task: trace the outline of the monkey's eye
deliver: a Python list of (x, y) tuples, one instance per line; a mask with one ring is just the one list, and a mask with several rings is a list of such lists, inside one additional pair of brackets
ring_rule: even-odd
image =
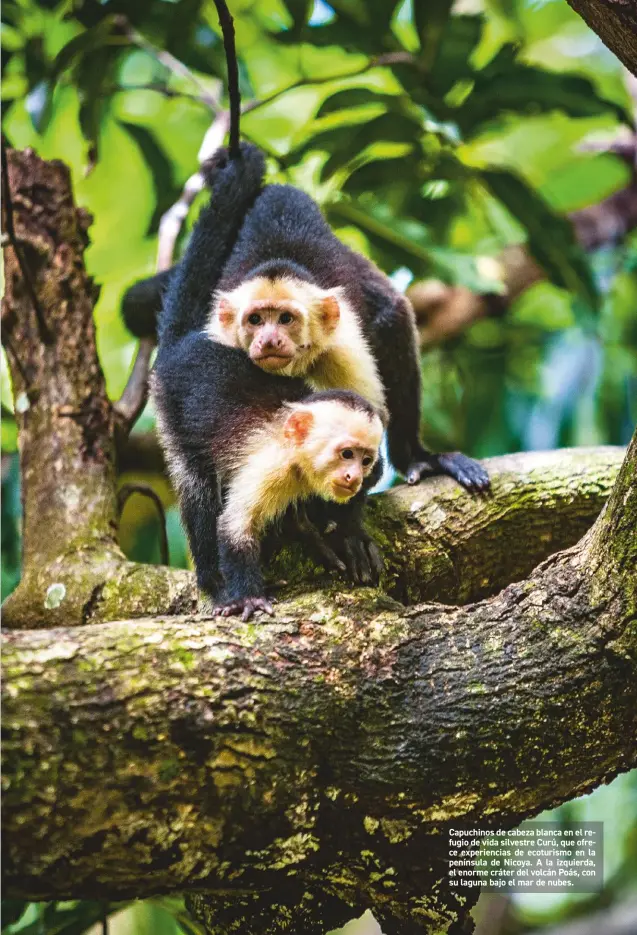
[(367, 455), (362, 458), (362, 463), (364, 467), (368, 467), (372, 464), (373, 460), (371, 456)]
[(255, 326), (261, 324), (261, 316), (257, 313), (251, 313), (248, 317), (248, 323)]
[(287, 325), (293, 321), (293, 315), (288, 312), (285, 312), (280, 315), (279, 319), (279, 323), (283, 325)]
[(354, 453), (352, 449), (344, 449), (341, 453), (342, 457), (347, 460), (355, 458), (354, 457)]

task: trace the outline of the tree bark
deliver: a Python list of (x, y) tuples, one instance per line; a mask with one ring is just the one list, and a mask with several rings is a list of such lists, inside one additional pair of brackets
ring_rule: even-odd
[[(187, 889), (194, 912), (214, 934), (322, 933), (370, 907), (386, 933), (461, 933), (474, 898), (454, 891), (446, 880), (446, 830), (452, 821), (510, 824), (596, 786), (637, 763), (637, 581), (637, 440), (633, 440), (603, 513), (577, 545), (549, 557), (522, 581), (531, 564), (581, 535), (610, 487), (618, 458), (616, 449), (492, 459), (493, 497), (475, 501), (443, 478), (410, 490), (402, 488), (372, 502), (371, 521), (391, 558), (384, 591), (295, 585), (271, 622), (251, 624), (190, 616), (155, 617), (158, 609), (173, 613), (185, 593), (192, 604), (192, 576), (125, 562), (115, 540), (114, 421), (95, 354), (89, 284), (81, 267), (84, 240), (63, 167), (14, 152), (9, 161), (18, 239), (24, 246), (47, 331), (44, 336), (12, 248), (7, 250), (7, 313), (16, 390), (29, 398), (19, 423), (25, 504), (25, 586), (9, 606), (11, 625), (49, 627), (4, 633), (3, 870), (6, 895), (33, 899), (94, 897), (114, 899)], [(182, 575), (172, 604), (151, 575)], [(94, 622), (118, 605), (148, 619)], [(494, 595), (470, 606), (410, 605), (417, 599), (469, 600)], [(89, 610), (83, 601), (87, 566), (92, 576)], [(50, 580), (66, 586), (46, 603)], [(135, 574), (147, 591), (125, 590)], [(299, 563), (282, 556), (277, 574)], [(102, 598), (113, 587), (112, 605)]]
[(85, 271), (83, 257), (88, 241), (89, 214), (74, 206), (68, 167), (58, 161), (44, 162), (32, 151), (8, 151), (3, 216), (15, 229), (15, 243), (5, 247), (5, 292), (2, 309), (3, 340), (7, 347), (16, 407), (22, 479), (23, 527), (23, 579), (3, 607), (3, 626), (39, 627), (153, 613), (192, 611), (195, 597), (191, 575), (175, 570), (167, 577), (161, 569), (127, 562), (118, 545), (115, 472), (115, 420), (97, 355), (92, 310), (99, 291)]
[(633, 0), (567, 0), (573, 9), (583, 18), (590, 27), (615, 54), (633, 74), (637, 75), (637, 7)]
[(255, 624), (185, 618), (5, 635), (4, 870), (7, 893), (32, 898), (141, 896), (180, 887), (214, 894), (192, 900), (211, 932), (321, 932), (370, 907), (385, 932), (439, 932), (466, 914), (445, 878), (446, 828), (450, 821), (512, 823), (586, 791), (637, 763), (636, 523), (637, 519), (637, 440), (633, 442), (606, 510), (580, 544), (545, 561), (529, 578), (480, 603), (464, 607), (427, 605), (405, 608), (385, 596), (353, 591), (331, 600), (311, 593), (280, 609), (277, 623)]

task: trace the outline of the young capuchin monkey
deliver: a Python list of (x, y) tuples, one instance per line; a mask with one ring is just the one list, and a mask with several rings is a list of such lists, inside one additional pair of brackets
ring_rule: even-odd
[(216, 284), (244, 217), (260, 191), (264, 159), (256, 148), (243, 145), (239, 158), (229, 160), (223, 151), (205, 170), (212, 193), (211, 203), (203, 209), (183, 259), (170, 278), (159, 323), (158, 351), (152, 381), (160, 435), (177, 491), (201, 590), (220, 615), (240, 613), (246, 620), (258, 609), (272, 614), (260, 568), (260, 544), (266, 531), (291, 505), (318, 498), (333, 502), (346, 518), (347, 547), (356, 541), (367, 563), (378, 574), (379, 553), (360, 524), (360, 511), (365, 491), (374, 481), (383, 426), (379, 412), (361, 396), (345, 391), (314, 393), (302, 379), (276, 376), (256, 366), (243, 351), (211, 340), (204, 330), (209, 317), (211, 284)]
[[(357, 392), (378, 408), (386, 407), (389, 417), (387, 435), (389, 460), (413, 484), (426, 474), (447, 473), (469, 490), (483, 490), (489, 487), (489, 477), (481, 465), (461, 453), (433, 454), (424, 448), (419, 439), (421, 395), (420, 368), (415, 321), (410, 303), (375, 265), (340, 242), (331, 231), (314, 200), (293, 186), (269, 185), (261, 191), (247, 215), (219, 278), (205, 282), (212, 297), (204, 330), (211, 339), (244, 351), (262, 371), (289, 377), (303, 377), (315, 389), (340, 388)], [(143, 321), (151, 322), (161, 288), (179, 268), (133, 286), (124, 299), (123, 314), (133, 333), (139, 334)], [(197, 270), (198, 279), (203, 280), (203, 270)]]

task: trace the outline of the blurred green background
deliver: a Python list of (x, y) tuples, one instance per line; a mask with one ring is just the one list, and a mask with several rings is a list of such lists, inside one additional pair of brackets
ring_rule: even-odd
[[(423, 343), (423, 436), (434, 449), (459, 449), (480, 457), (518, 450), (627, 442), (637, 419), (637, 233), (636, 134), (637, 93), (623, 67), (562, 0), (229, 0), (236, 27), (243, 101), (251, 107), (242, 120), (242, 132), (269, 155), (269, 179), (295, 182), (320, 201), (334, 230), (345, 242), (373, 258), (402, 288), (424, 280), (437, 282), (438, 302), (415, 302)], [(76, 200), (95, 216), (86, 261), (102, 292), (95, 312), (99, 350), (110, 394), (115, 399), (124, 387), (136, 348), (118, 316), (121, 294), (134, 280), (154, 272), (159, 221), (197, 169), (197, 153), (224, 92), (225, 63), (216, 12), (212, 0), (65, 0), (58, 2), (7, 0), (3, 6), (3, 132), (11, 145), (65, 161), (72, 169)], [(606, 888), (600, 896), (529, 896), (480, 899), (480, 935), (509, 935), (549, 927), (570, 916), (585, 915), (625, 898), (637, 877), (637, 773), (631, 773), (550, 815), (605, 821)], [(164, 935), (196, 931), (178, 899), (158, 899), (123, 907), (84, 902), (41, 905), (4, 904), (4, 931), (66, 935), (107, 927), (118, 935)], [(19, 476), (11, 388), (2, 360), (2, 597), (19, 581), (20, 536)], [(150, 405), (135, 428), (139, 456), (122, 479), (151, 483), (166, 506), (171, 562), (186, 568), (189, 560), (174, 497), (147, 450), (153, 447), (154, 416)], [(130, 558), (159, 562), (158, 520), (151, 501), (134, 495), (122, 515), (121, 544)], [(199, 195), (181, 233), (180, 248), (198, 211)], [(466, 313), (453, 324), (459, 301)]]

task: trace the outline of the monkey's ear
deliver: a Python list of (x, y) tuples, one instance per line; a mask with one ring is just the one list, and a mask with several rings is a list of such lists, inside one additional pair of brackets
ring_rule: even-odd
[(228, 298), (222, 295), (218, 299), (216, 312), (220, 325), (225, 328), (229, 327), (233, 324), (236, 314), (234, 307)]
[(298, 446), (302, 444), (306, 439), (311, 429), (314, 422), (314, 417), (311, 411), (307, 410), (294, 410), (288, 417), (285, 423), (284, 430), (284, 437)]
[(321, 318), (325, 332), (330, 333), (334, 331), (337, 326), (340, 319), (340, 306), (339, 301), (336, 295), (332, 293), (329, 293), (320, 300), (320, 310)]

